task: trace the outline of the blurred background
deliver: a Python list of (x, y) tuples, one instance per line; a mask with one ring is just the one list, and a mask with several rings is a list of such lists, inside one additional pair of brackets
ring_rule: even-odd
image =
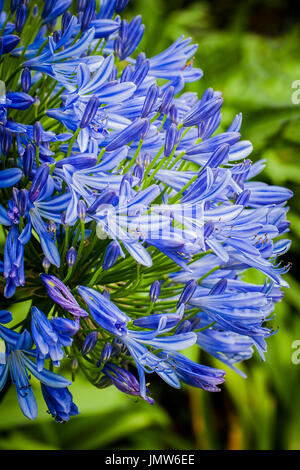
[[(286, 277), (290, 285), (283, 302), (277, 306), (273, 325), (279, 332), (268, 340), (268, 352), (263, 364), (257, 354), (240, 368), (249, 376), (246, 380), (227, 368), (227, 380), (220, 394), (211, 394), (195, 389), (174, 390), (151, 376), (152, 394), (156, 401), (155, 407), (127, 397), (112, 388), (101, 391), (92, 387), (79, 377), (72, 387), (72, 394), (82, 414), (63, 425), (57, 425), (46, 413), (46, 408), (37, 388), (35, 392), (39, 399), (39, 418), (33, 423), (24, 418), (16, 405), (15, 390), (11, 390), (5, 397), (0, 410), (0, 449), (266, 449), (300, 449), (300, 356), (293, 347), (293, 343), (300, 339), (300, 283), (299, 279), (300, 233), (300, 104), (292, 103), (293, 82), (300, 79), (300, 5), (286, 0), (213, 0), (209, 1), (163, 0), (132, 0), (124, 15), (129, 19), (136, 14), (141, 14), (147, 31), (139, 50), (143, 50), (150, 56), (159, 53), (181, 35), (192, 36), (199, 46), (195, 59), (195, 66), (202, 68), (204, 75), (200, 82), (189, 86), (187, 90), (202, 93), (208, 87), (222, 91), (224, 96), (223, 119), (225, 127), (239, 111), (243, 113), (242, 137), (255, 144), (251, 159), (267, 158), (267, 165), (262, 177), (267, 183), (288, 186), (296, 194), (290, 205), (292, 249), (284, 259), (293, 263), (292, 269)], [(188, 352), (190, 356), (208, 365), (224, 368), (223, 364), (206, 357), (193, 349)], [(258, 275), (249, 274), (249, 280), (259, 283)]]

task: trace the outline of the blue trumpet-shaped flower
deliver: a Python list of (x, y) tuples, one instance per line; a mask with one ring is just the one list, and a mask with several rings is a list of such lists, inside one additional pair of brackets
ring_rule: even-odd
[(78, 407), (74, 404), (72, 395), (67, 387), (61, 388), (50, 386), (46, 384), (42, 383), (41, 388), (44, 399), (48, 407), (49, 412), (57, 423), (64, 423), (70, 420), (70, 416), (75, 416), (79, 414)]
[(36, 377), (40, 382), (48, 386), (56, 388), (65, 388), (71, 383), (63, 377), (46, 370), (39, 371), (36, 364), (29, 356), (35, 356), (35, 352), (31, 350), (31, 337), (26, 329), (21, 335), (0, 325), (0, 337), (6, 342), (6, 348), (5, 363), (0, 365), (0, 391), (2, 390), (6, 382), (9, 372), (11, 377), (12, 382), (16, 387), (19, 404), (24, 415), (30, 419), (35, 419), (37, 415), (37, 405), (30, 383), (30, 373)]
[(79, 323), (69, 319), (59, 317), (55, 317), (50, 320), (37, 308), (33, 307), (31, 311), (31, 326), (32, 336), (36, 346), (37, 367), (40, 372), (44, 367), (44, 362), (46, 358), (50, 357), (55, 367), (59, 367), (60, 361), (64, 356), (63, 347), (68, 347), (72, 345), (72, 337), (76, 334), (79, 329)]

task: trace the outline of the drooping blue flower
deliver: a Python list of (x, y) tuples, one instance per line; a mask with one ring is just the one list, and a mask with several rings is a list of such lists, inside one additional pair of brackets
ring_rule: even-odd
[[(116, 365), (111, 363), (107, 363), (102, 370), (106, 376), (110, 379), (117, 389), (126, 394), (136, 396), (141, 396), (140, 384), (136, 378), (132, 373), (121, 368)], [(146, 395), (142, 397), (150, 404), (154, 404), (154, 400)]]
[(49, 412), (57, 423), (64, 423), (69, 421), (70, 417), (78, 415), (79, 413), (77, 406), (73, 402), (73, 398), (70, 392), (67, 387), (63, 388), (59, 388), (47, 385), (42, 383), (41, 388), (44, 399), (48, 407)]
[(47, 370), (39, 371), (36, 364), (29, 356), (35, 356), (35, 352), (31, 350), (31, 337), (27, 330), (20, 334), (14, 331), (8, 329), (0, 325), (0, 337), (5, 341), (6, 345), (5, 363), (0, 365), (0, 392), (3, 388), (10, 373), (12, 382), (16, 387), (17, 395), (20, 407), (24, 415), (30, 419), (35, 419), (37, 415), (37, 405), (30, 383), (30, 373), (36, 377), (40, 382), (48, 386), (58, 388), (64, 388), (70, 385), (69, 381), (63, 377)]

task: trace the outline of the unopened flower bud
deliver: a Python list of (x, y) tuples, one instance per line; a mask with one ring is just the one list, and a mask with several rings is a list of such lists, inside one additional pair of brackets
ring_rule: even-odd
[(21, 82), (22, 90), (27, 94), (31, 87), (31, 74), (29, 68), (25, 67), (22, 72), (21, 77)]
[(89, 333), (85, 339), (84, 343), (81, 349), (81, 353), (83, 356), (89, 354), (95, 347), (97, 343), (98, 339), (98, 332), (96, 331), (92, 331), (94, 332)]
[(48, 273), (49, 267), (50, 269), (51, 264), (47, 258), (45, 256), (42, 263), (43, 268), (46, 273)]
[(103, 348), (101, 352), (101, 362), (103, 363), (107, 362), (110, 358), (112, 353), (112, 347), (111, 343), (106, 343)]
[(192, 280), (187, 282), (181, 294), (179, 301), (177, 305), (177, 309), (180, 305), (184, 304), (187, 304), (194, 294), (198, 284), (196, 280)]
[(78, 216), (81, 221), (85, 221), (86, 218), (87, 208), (86, 204), (84, 200), (79, 200), (77, 207), (77, 212)]
[(95, 96), (93, 96), (88, 102), (85, 109), (79, 125), (81, 129), (85, 128), (91, 123), (95, 116), (98, 110), (100, 103), (99, 98)]
[(77, 253), (74, 247), (72, 247), (67, 251), (66, 260), (67, 258), (67, 263), (70, 268), (72, 268), (75, 264), (77, 256)]
[(151, 286), (150, 291), (150, 299), (152, 303), (155, 303), (157, 300), (160, 294), (161, 290), (161, 284), (157, 279), (156, 282), (155, 280)]
[(42, 141), (42, 131), (43, 129), (41, 123), (38, 121), (34, 123), (33, 130), (33, 135), (34, 141), (37, 147), (39, 147)]
[(117, 260), (120, 254), (120, 250), (119, 243), (115, 241), (114, 241), (112, 242), (111, 242), (106, 251), (103, 263), (103, 269), (106, 270), (110, 269), (115, 263)]

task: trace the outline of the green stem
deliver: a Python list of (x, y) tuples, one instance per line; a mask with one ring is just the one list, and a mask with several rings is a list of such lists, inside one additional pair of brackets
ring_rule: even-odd
[(67, 152), (67, 156), (68, 158), (71, 154), (73, 146), (78, 136), (81, 129), (82, 128), (78, 128), (73, 135), (73, 136), (69, 144), (68, 150)]

